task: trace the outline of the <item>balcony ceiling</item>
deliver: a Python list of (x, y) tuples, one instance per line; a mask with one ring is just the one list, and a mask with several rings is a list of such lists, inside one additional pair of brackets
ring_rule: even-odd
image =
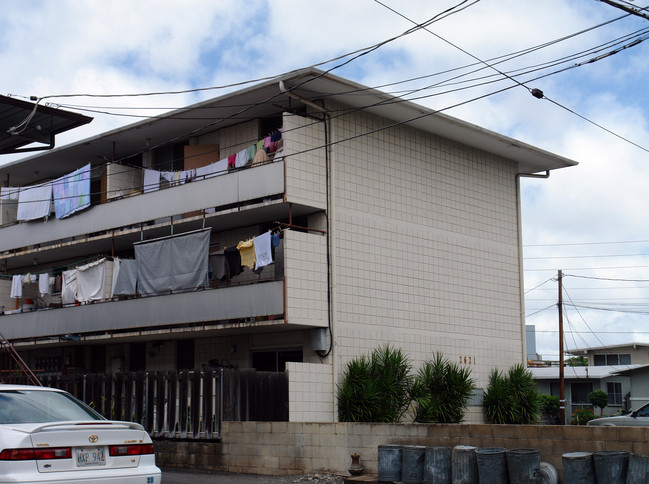
[(509, 159), (517, 163), (521, 173), (531, 173), (576, 165), (576, 162), (537, 148), (410, 102), (400, 100), (390, 95), (314, 69), (305, 69), (288, 73), (266, 82), (171, 112), (159, 118), (146, 120), (31, 157), (9, 163), (0, 169), (0, 181), (9, 173), (13, 185), (34, 183), (33, 174), (36, 170), (43, 179), (55, 178), (78, 168), (89, 161), (98, 164), (108, 160), (125, 158), (173, 140), (180, 141), (255, 118), (268, 116), (303, 107), (302, 102), (281, 91), (279, 82), (283, 81), (286, 88), (305, 99), (312, 100), (328, 99), (367, 111), (398, 123), (406, 123), (414, 127)]

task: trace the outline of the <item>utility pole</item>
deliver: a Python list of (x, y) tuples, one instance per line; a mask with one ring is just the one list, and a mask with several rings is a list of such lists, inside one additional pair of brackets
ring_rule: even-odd
[(558, 313), (559, 335), (559, 393), (560, 405), (559, 405), (561, 425), (565, 425), (565, 393), (564, 370), (564, 356), (563, 319), (562, 276), (563, 278), (562, 270), (558, 270)]
[(642, 13), (637, 9), (627, 6), (618, 3), (611, 0), (598, 0), (607, 4), (620, 9), (630, 14), (638, 16), (643, 18), (649, 20), (649, 15)]

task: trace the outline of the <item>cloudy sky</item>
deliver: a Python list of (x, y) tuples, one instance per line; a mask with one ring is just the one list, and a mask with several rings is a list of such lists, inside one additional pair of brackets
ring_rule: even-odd
[[(72, 94), (112, 94), (162, 92), (218, 86), (262, 78), (313, 65), (368, 86), (375, 86), (476, 124), (578, 161), (579, 166), (553, 172), (549, 179), (523, 179), (522, 184), (527, 322), (537, 328), (537, 352), (547, 359), (558, 359), (556, 270), (564, 270), (566, 348), (609, 345), (633, 341), (649, 342), (649, 94), (646, 88), (649, 71), (649, 20), (631, 15), (597, 0), (480, 0), (476, 1), (316, 0), (301, 1), (167, 0), (25, 0), (3, 3), (0, 21), (0, 93), (22, 98), (34, 95), (95, 117), (91, 124), (57, 138), (58, 145), (139, 120), (136, 116), (151, 115), (224, 93), (224, 89), (178, 95), (110, 98), (66, 96)], [(647, 7), (649, 0), (618, 1), (636, 8)], [(546, 98), (538, 99), (529, 94), (532, 88), (542, 89)], [(394, 39), (373, 50), (360, 50)], [(432, 20), (426, 29), (412, 27)]]

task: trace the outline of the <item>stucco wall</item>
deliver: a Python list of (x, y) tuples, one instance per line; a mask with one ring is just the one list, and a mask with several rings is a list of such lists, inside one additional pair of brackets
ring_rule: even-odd
[(624, 450), (639, 454), (649, 455), (649, 428), (553, 426), (526, 426), (467, 424), (456, 425), (434, 424), (351, 424), (347, 423), (223, 422), (223, 442), (189, 442), (155, 441), (156, 460), (159, 466), (269, 475), (281, 475), (323, 472), (346, 474), (351, 462), (351, 453), (359, 453), (366, 473), (376, 474), (378, 470), (377, 462), (378, 446), (391, 443), (409, 445), (441, 446), (472, 445), (479, 447), (504, 447), (508, 449), (533, 448), (540, 450), (541, 460), (553, 464), (561, 474), (561, 457), (564, 453), (580, 451)]

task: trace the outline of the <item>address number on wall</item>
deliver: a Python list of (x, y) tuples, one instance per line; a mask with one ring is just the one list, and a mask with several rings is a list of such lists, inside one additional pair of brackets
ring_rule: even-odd
[(460, 355), (459, 358), (459, 363), (462, 364), (474, 365), (477, 364), (477, 360), (475, 356), (468, 356)]

